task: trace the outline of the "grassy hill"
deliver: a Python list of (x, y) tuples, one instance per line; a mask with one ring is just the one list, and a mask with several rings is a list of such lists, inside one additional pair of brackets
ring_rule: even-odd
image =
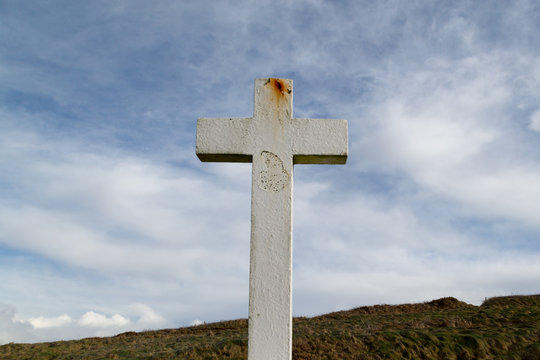
[[(540, 359), (540, 295), (501, 297), (488, 299), (480, 306), (469, 305), (454, 298), (444, 298), (420, 304), (392, 305), (378, 305), (337, 312), (311, 318), (294, 318), (293, 359), (506, 359)], [(191, 327), (137, 333), (130, 332), (107, 338), (89, 338), (80, 340), (33, 344), (9, 344), (0, 346), (0, 359), (225, 359), (247, 359), (247, 320), (233, 320)]]

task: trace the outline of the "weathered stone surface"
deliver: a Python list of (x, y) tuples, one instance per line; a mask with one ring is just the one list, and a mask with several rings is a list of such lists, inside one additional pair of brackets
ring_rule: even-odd
[(292, 351), (292, 221), (293, 164), (345, 164), (347, 157), (347, 122), (343, 120), (319, 119), (294, 119), (292, 113), (292, 79), (255, 79), (254, 112), (253, 118), (198, 118), (196, 152), (201, 161), (234, 162), (252, 162), (252, 208), (251, 225), (249, 326), (248, 359), (253, 360), (273, 359), (290, 360)]

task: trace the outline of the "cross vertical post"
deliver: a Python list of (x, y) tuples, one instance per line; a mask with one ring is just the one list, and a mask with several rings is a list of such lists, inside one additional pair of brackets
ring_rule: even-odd
[(267, 78), (255, 80), (254, 103), (254, 113), (252, 118), (198, 118), (196, 152), (201, 161), (236, 162), (252, 162), (251, 236), (250, 255), (248, 360), (276, 359), (290, 360), (292, 356), (292, 220), (293, 174), (294, 164), (345, 164), (347, 157), (347, 122), (343, 120), (292, 118), (292, 80), (284, 79)]

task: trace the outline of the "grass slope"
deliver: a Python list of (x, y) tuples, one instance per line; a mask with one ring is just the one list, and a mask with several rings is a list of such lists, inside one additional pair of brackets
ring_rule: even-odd
[[(293, 359), (520, 359), (540, 359), (540, 295), (501, 297), (488, 299), (479, 307), (467, 304), (454, 298), (444, 298), (421, 304), (391, 305), (378, 305), (337, 312), (311, 318), (294, 318)], [(0, 359), (197, 359), (247, 359), (247, 320), (234, 320), (184, 328), (141, 332), (130, 332), (107, 338), (90, 338), (79, 340), (32, 344), (9, 344), (0, 346)]]

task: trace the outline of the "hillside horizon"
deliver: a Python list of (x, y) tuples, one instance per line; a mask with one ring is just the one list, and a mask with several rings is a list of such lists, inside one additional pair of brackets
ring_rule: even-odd
[[(509, 296), (488, 298), (479, 306), (468, 304), (453, 297), (447, 297), (421, 303), (394, 305), (382, 305), (364, 306), (311, 317), (295, 317), (293, 328), (293, 359), (519, 359), (540, 359), (540, 295), (513, 295)], [(110, 337), (96, 337), (74, 340), (27, 344), (8, 344), (0, 346), (0, 359), (216, 359), (247, 359), (247, 319), (236, 319), (173, 329), (153, 330), (138, 332), (126, 332)]]

